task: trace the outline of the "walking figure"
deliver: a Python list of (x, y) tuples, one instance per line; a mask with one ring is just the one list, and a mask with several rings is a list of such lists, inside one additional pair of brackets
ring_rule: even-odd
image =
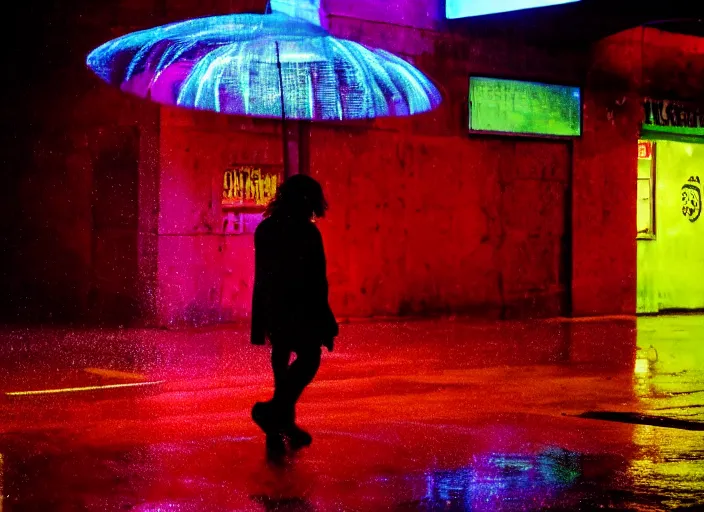
[(251, 341), (256, 345), (265, 345), (267, 337), (272, 345), (271, 361), (275, 388), (273, 398), (267, 402), (257, 402), (252, 409), (252, 418), (266, 434), (266, 444), (269, 454), (275, 456), (285, 453), (287, 443), (294, 450), (310, 445), (312, 441), (311, 435), (296, 424), (296, 404), (307, 385), (313, 380), (320, 366), (322, 346), (333, 351), (334, 338), (338, 335), (338, 326), (328, 302), (328, 287), (324, 249), (321, 235), (313, 221), (324, 216), (327, 207), (322, 188), (316, 180), (304, 175), (295, 175), (286, 180), (278, 189), (255, 233), (255, 279), (253, 298)]

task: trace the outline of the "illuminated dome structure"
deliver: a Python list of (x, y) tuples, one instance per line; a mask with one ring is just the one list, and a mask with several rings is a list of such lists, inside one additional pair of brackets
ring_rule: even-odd
[(272, 14), (237, 14), (190, 20), (129, 34), (104, 44), (89, 54), (87, 64), (101, 79), (130, 93), (164, 104), (228, 114), (275, 118), (282, 118), (282, 102), (285, 106), (285, 118), (305, 120), (340, 120), (413, 115), (431, 110), (441, 103), (441, 94), (428, 78), (407, 62), (383, 50), (369, 48), (358, 43), (333, 37), (321, 27), (307, 21), (276, 12)]

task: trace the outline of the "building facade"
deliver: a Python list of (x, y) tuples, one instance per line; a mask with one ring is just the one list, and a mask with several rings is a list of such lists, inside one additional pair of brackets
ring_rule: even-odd
[[(447, 26), (439, 2), (391, 3), (329, 1), (318, 6), (325, 26), (333, 35), (387, 50), (412, 62), (437, 84), (445, 98), (440, 109), (417, 117), (352, 123), (289, 123), (288, 128), (291, 167), (322, 182), (331, 206), (328, 217), (319, 223), (326, 244), (332, 308), (340, 318), (443, 314), (465, 314), (504, 318), (571, 315), (634, 314), (655, 286), (642, 284), (661, 262), (646, 264), (643, 253), (668, 239), (638, 240), (643, 187), (654, 187), (659, 171), (644, 185), (639, 158), (647, 98), (697, 104), (704, 79), (701, 38), (637, 27), (588, 44), (533, 43), (505, 29), (470, 33)], [(29, 103), (31, 158), (17, 178), (15, 200), (7, 205), (21, 214), (21, 224), (6, 228), (12, 234), (5, 300), (9, 316), (81, 319), (113, 323), (176, 326), (248, 320), (252, 289), (254, 216), (235, 215), (226, 200), (237, 174), (256, 169), (270, 177), (280, 175), (283, 156), (280, 122), (232, 117), (163, 107), (127, 97), (94, 79), (83, 65), (86, 52), (115, 35), (172, 20), (226, 12), (264, 9), (258, 2), (187, 3), (170, 1), (135, 3), (123, 1), (99, 7), (85, 5), (66, 21), (66, 31), (81, 24), (80, 35), (73, 34), (64, 63), (51, 72), (54, 82), (35, 85), (39, 103)], [(559, 138), (471, 133), (468, 124), (470, 75), (576, 86), (582, 88), (582, 135)], [(656, 154), (673, 162), (689, 151), (668, 135), (668, 144), (656, 142)], [(702, 266), (692, 248), (687, 264)]]

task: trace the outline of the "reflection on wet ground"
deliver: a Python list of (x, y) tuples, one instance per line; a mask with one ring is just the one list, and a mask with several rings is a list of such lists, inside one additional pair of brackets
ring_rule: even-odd
[[(665, 439), (648, 439), (648, 427), (636, 426), (633, 433), (636, 443), (632, 453), (579, 453), (556, 447), (545, 447), (535, 453), (480, 453), (469, 456), (459, 468), (442, 468), (442, 454), (425, 469), (404, 467), (400, 460), (388, 456), (388, 450), (364, 441), (340, 448), (343, 453), (353, 449), (366, 451), (367, 465), (342, 457), (351, 466), (334, 468), (319, 461), (320, 451), (303, 454), (283, 467), (266, 466), (252, 439), (217, 439), (195, 442), (170, 443), (126, 449), (81, 448), (63, 453), (50, 451), (11, 456), (8, 461), (5, 510), (137, 510), (141, 511), (304, 510), (588, 510), (599, 508), (630, 510), (669, 510), (679, 507), (703, 506), (701, 461), (704, 454), (693, 438), (689, 443), (676, 431)], [(636, 444), (646, 438), (649, 442), (686, 443), (678, 447), (693, 449), (685, 455), (672, 448), (657, 449)], [(333, 450), (338, 443), (349, 443), (344, 437), (327, 434), (322, 445)]]
[(0, 404), (0, 511), (187, 511), (566, 510), (663, 510), (704, 507), (704, 433), (697, 431), (577, 417), (588, 411), (659, 416), (681, 421), (700, 422), (690, 411), (702, 409), (701, 317), (666, 317), (631, 320), (482, 324), (446, 321), (344, 326), (339, 351), (326, 357), (320, 378), (306, 394), (300, 410), (301, 421), (317, 436), (312, 447), (275, 466), (266, 462), (261, 436), (249, 419), (248, 406), (270, 392), (265, 351), (247, 346), (245, 333), (225, 329), (187, 333), (137, 331), (37, 334), (7, 333), (0, 366), (9, 369), (0, 381), (4, 391), (102, 385), (106, 383), (164, 380), (158, 389), (107, 390), (44, 396), (6, 397)]
[(677, 317), (652, 317), (639, 319), (637, 335), (638, 349), (634, 372), (635, 382), (634, 388), (643, 407), (658, 415), (685, 421), (695, 421), (704, 422), (704, 320), (701, 316), (690, 315)]

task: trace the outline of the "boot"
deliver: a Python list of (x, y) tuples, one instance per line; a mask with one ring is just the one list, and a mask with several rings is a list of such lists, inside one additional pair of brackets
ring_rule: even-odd
[(284, 436), (288, 441), (291, 449), (296, 450), (312, 445), (312, 435), (295, 424), (295, 412), (292, 411), (287, 414), (284, 422), (283, 423), (282, 432)]
[(295, 424), (293, 424), (285, 428), (283, 432), (284, 436), (288, 439), (291, 450), (297, 450), (311, 445), (313, 440), (311, 434), (306, 431)]
[(286, 454), (286, 447), (283, 435), (279, 431), (274, 433), (266, 433), (266, 443), (265, 441), (267, 457), (270, 461), (279, 462)]
[(267, 456), (271, 459), (278, 459), (284, 455), (286, 450), (284, 439), (280, 426), (280, 422), (277, 420), (271, 405), (269, 402), (257, 402), (252, 409), (252, 420), (266, 433), (266, 444)]

